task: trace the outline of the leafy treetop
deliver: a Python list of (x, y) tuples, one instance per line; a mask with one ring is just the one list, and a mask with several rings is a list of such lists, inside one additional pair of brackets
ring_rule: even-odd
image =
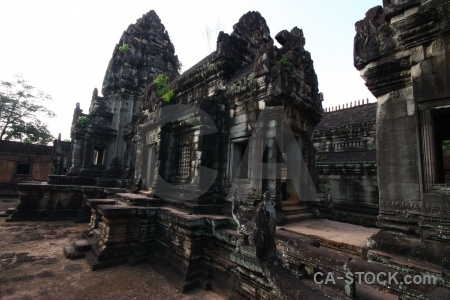
[(50, 96), (30, 85), (23, 79), (21, 75), (15, 75), (13, 81), (0, 81), (0, 140), (21, 141), (21, 142), (39, 144), (48, 144), (54, 139), (49, 131), (47, 125), (40, 120), (44, 117), (55, 117), (54, 112), (48, 109), (40, 103), (47, 100), (51, 100)]

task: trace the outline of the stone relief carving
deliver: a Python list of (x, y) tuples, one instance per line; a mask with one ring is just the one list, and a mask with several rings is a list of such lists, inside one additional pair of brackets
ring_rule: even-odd
[(424, 205), (421, 207), (417, 204), (408, 203), (402, 202), (388, 201), (384, 202), (384, 201), (380, 202), (380, 210), (394, 210), (398, 211), (403, 215), (410, 213), (422, 213), (434, 215), (445, 215), (450, 214), (450, 199), (446, 199), (441, 205), (432, 204), (434, 205)]
[(368, 11), (364, 19), (355, 23), (356, 34), (354, 40), (354, 64), (357, 69), (361, 69), (362, 65), (374, 59), (380, 55), (380, 51), (377, 39), (377, 27), (385, 23), (384, 17), (383, 10), (381, 6), (376, 6)]

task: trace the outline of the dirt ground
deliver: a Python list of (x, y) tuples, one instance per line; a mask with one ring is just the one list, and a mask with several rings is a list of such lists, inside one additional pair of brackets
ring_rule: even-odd
[[(223, 298), (212, 292), (199, 289), (183, 294), (174, 286), (148, 264), (143, 264), (135, 266), (120, 266), (92, 272), (84, 259), (78, 260), (67, 260), (63, 254), (63, 247), (70, 244), (81, 236), (81, 233), (88, 225), (64, 221), (52, 222), (5, 222), (5, 218), (0, 218), (0, 299), (23, 299), (112, 299), (116, 300), (125, 299), (205, 299), (214, 300)], [(0, 212), (18, 203), (10, 200), (0, 199)]]

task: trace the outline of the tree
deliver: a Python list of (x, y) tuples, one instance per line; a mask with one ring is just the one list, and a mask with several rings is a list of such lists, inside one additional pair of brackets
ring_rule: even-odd
[(224, 26), (221, 22), (219, 17), (213, 24), (207, 23), (205, 26), (205, 30), (203, 33), (204, 37), (205, 37), (208, 49), (209, 52), (213, 51), (216, 47), (216, 40), (219, 33), (219, 32), (224, 30)]
[(41, 104), (42, 101), (51, 100), (51, 96), (43, 92), (30, 85), (23, 79), (21, 75), (15, 75), (13, 81), (1, 81), (0, 88), (0, 140), (20, 141), (25, 143), (46, 144), (50, 143), (54, 139), (49, 131), (46, 124), (39, 120), (45, 117), (55, 117), (54, 113)]

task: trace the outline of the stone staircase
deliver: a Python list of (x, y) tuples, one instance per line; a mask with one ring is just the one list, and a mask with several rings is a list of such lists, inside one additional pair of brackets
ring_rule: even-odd
[(66, 258), (73, 260), (78, 259), (84, 258), (86, 253), (87, 252), (91, 250), (91, 244), (89, 240), (85, 239), (80, 239), (76, 241), (71, 245), (64, 247), (63, 251)]
[[(137, 240), (139, 237), (133, 235), (142, 235), (142, 233), (136, 232), (132, 233), (128, 232), (130, 228), (135, 231), (137, 224), (131, 225), (122, 219), (118, 224), (108, 224), (108, 226), (114, 226), (114, 230), (105, 227), (104, 217), (108, 218), (113, 215), (119, 218), (127, 216), (138, 218), (148, 215), (154, 214), (154, 210), (159, 208), (165, 204), (181, 211), (192, 213), (215, 213), (220, 210), (221, 205), (204, 205), (193, 203), (152, 197), (151, 191), (141, 191), (138, 193), (121, 192), (113, 194), (115, 199), (87, 199), (85, 204), (91, 208), (91, 218), (88, 230), (83, 232), (82, 238), (63, 248), (64, 256), (69, 259), (75, 259), (86, 258), (93, 270), (125, 263), (129, 263), (133, 264), (134, 258), (121, 258), (117, 260), (106, 255), (105, 259), (108, 262), (103, 262), (99, 250), (101, 244), (105, 242), (105, 232), (108, 232), (107, 236), (111, 239), (119, 239), (121, 244), (123, 238), (129, 239), (132, 234)], [(123, 237), (125, 231), (128, 237)], [(136, 253), (140, 251), (134, 249)]]
[(286, 224), (305, 220), (309, 219), (314, 218), (313, 212), (312, 211), (309, 207), (305, 206), (301, 206), (298, 199), (294, 197), (291, 197), (286, 200), (281, 202), (281, 213), (284, 215)]
[(63, 251), (66, 258), (71, 259), (85, 258), (93, 271), (126, 263), (131, 264), (135, 264), (138, 258), (139, 247), (135, 245), (138, 239), (145, 241), (146, 238), (140, 228), (145, 225), (140, 224), (140, 217), (151, 217), (155, 210), (162, 205), (163, 200), (150, 197), (144, 193), (137, 194), (129, 193), (116, 193), (113, 199), (87, 199), (86, 203), (91, 209), (91, 219), (87, 230), (82, 233), (82, 238), (65, 247)]
[[(93, 220), (91, 215), (91, 222), (90, 226), (95, 222), (99, 223), (98, 227), (92, 230), (92, 234), (89, 234), (86, 230), (82, 235), (82, 239), (77, 240), (70, 245), (64, 247), (63, 252), (66, 258), (74, 260), (74, 259), (78, 259), (85, 258), (87, 252), (89, 252), (94, 244), (98, 244), (99, 238), (101, 235), (102, 222), (97, 220)], [(112, 199), (87, 199), (86, 204), (91, 207), (91, 211), (96, 208), (100, 205), (117, 205), (119, 201)]]
[(8, 209), (4, 211), (0, 211), (0, 217), (8, 217), (17, 209), (14, 207), (10, 208), (6, 208)]

